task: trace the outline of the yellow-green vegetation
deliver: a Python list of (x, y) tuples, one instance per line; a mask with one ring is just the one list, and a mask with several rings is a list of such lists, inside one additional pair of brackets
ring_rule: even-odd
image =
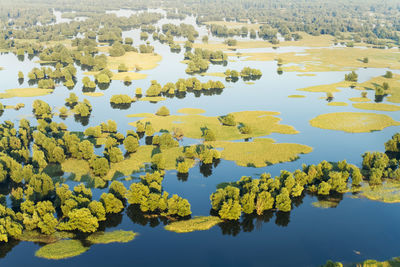
[(83, 94), (83, 95), (88, 96), (95, 97), (99, 97), (104, 95), (104, 93), (102, 92), (86, 92), (84, 93)]
[(314, 92), (318, 92), (333, 93), (342, 91), (338, 88), (344, 88), (349, 87), (355, 85), (355, 83), (346, 81), (341, 81), (343, 82), (340, 82), (332, 84), (320, 85), (303, 88), (297, 89), (299, 91)]
[[(156, 147), (149, 145), (144, 145), (139, 147), (137, 151), (118, 163), (110, 163), (110, 171), (101, 179), (108, 180), (112, 180), (116, 176), (122, 175), (127, 176), (144, 169), (146, 163), (150, 163), (151, 161), (153, 152)], [(86, 160), (68, 159), (62, 163), (62, 171), (75, 174), (74, 181), (81, 181), (82, 177), (91, 175), (89, 164)], [(160, 152), (165, 161), (165, 170), (173, 170), (177, 168), (177, 159), (185, 156), (183, 147), (174, 147), (160, 150)], [(190, 169), (196, 162), (192, 159), (185, 159)], [(102, 143), (100, 140), (99, 144)]]
[[(364, 67), (400, 69), (400, 53), (391, 50), (370, 48), (366, 49), (354, 48), (347, 48), (332, 48), (308, 49), (303, 53), (294, 52), (284, 53), (270, 53), (272, 52), (264, 53), (260, 52), (256, 53), (243, 53), (239, 56), (243, 56), (245, 61), (271, 61), (280, 58), (283, 62), (283, 70), (286, 71), (312, 72), (331, 71), (344, 71), (353, 70)], [(369, 63), (365, 63), (361, 60), (366, 57), (369, 59)], [(284, 65), (290, 63), (299, 65), (285, 67)], [(229, 55), (235, 56), (235, 53), (230, 53)]]
[(326, 105), (331, 106), (347, 106), (349, 105), (345, 102), (330, 102)]
[(313, 73), (300, 73), (295, 76), (304, 77), (312, 77), (317, 75)]
[(89, 248), (82, 245), (82, 243), (78, 240), (61, 240), (54, 243), (46, 245), (42, 247), (38, 250), (36, 251), (35, 256), (42, 258), (59, 260), (57, 259), (64, 259), (77, 256), (87, 251)]
[(359, 189), (360, 193), (356, 196), (363, 197), (364, 197), (371, 200), (383, 202), (388, 203), (400, 203), (400, 182), (393, 180), (388, 180), (386, 181), (380, 185), (370, 185), (367, 183), (363, 183), (361, 188)]
[(115, 230), (117, 231), (107, 232), (97, 232), (87, 237), (87, 240), (93, 244), (107, 244), (116, 242), (121, 243), (125, 243), (129, 242), (133, 240), (137, 234), (132, 231)]
[(231, 21), (208, 21), (210, 22), (205, 22), (205, 24), (210, 25), (214, 24), (215, 25), (226, 26), (226, 27), (231, 29), (235, 28), (239, 28), (246, 27), (250, 30), (251, 29), (258, 31), (261, 25), (262, 24), (254, 23), (237, 22)]
[[(396, 103), (400, 103), (400, 75), (398, 74), (393, 74), (393, 78), (387, 78), (383, 76), (381, 76), (375, 77), (363, 83), (358, 84), (357, 89), (374, 90), (381, 87), (383, 83), (387, 83), (389, 86), (389, 88), (385, 94), (391, 94), (385, 99), (390, 102)], [(398, 59), (397, 62), (399, 61)]]
[(80, 181), (81, 177), (90, 173), (90, 168), (88, 162), (85, 160), (84, 160), (72, 159), (72, 158), (65, 161), (61, 164), (62, 169), (64, 172), (73, 173), (75, 176), (75, 181)]
[(305, 96), (303, 95), (290, 95), (287, 97), (292, 98), (305, 98)]
[(349, 98), (350, 101), (355, 102), (368, 102), (372, 101), (368, 98), (360, 97), (352, 97), (354, 98)]
[(159, 62), (162, 60), (162, 56), (154, 53), (144, 53), (130, 52), (126, 52), (123, 56), (117, 57), (107, 57), (108, 67), (110, 69), (117, 70), (119, 65), (124, 64), (127, 66), (129, 71), (136, 70), (148, 70), (153, 69), (157, 67)]
[(202, 73), (199, 75), (204, 76), (220, 77), (226, 77), (226, 75), (224, 73), (220, 72), (215, 72), (211, 73)]
[(131, 72), (119, 72), (117, 73), (113, 73), (112, 80), (119, 80), (124, 81), (128, 76), (129, 80), (139, 80), (147, 78), (148, 75), (143, 73)]
[[(201, 115), (172, 115), (163, 117), (152, 114), (138, 114), (128, 115), (128, 117), (145, 117), (139, 121), (144, 123), (149, 122), (152, 124), (156, 132), (163, 130), (167, 130), (173, 133), (173, 129), (177, 127), (181, 129), (186, 137), (197, 139), (203, 138), (203, 132), (206, 128), (212, 130), (217, 140), (235, 140), (268, 135), (272, 133), (291, 134), (297, 134), (298, 132), (291, 126), (279, 124), (281, 119), (274, 116), (280, 114), (279, 112), (257, 111), (232, 112), (238, 126), (225, 126), (219, 121), (218, 117), (209, 117)], [(240, 132), (239, 128), (241, 124), (245, 124), (251, 129), (251, 133), (243, 134)], [(136, 127), (136, 122), (133, 122), (129, 124)]]
[(137, 99), (140, 101), (144, 101), (157, 102), (166, 100), (166, 98), (164, 97), (144, 97)]
[(192, 115), (205, 113), (205, 110), (198, 108), (183, 108), (176, 111), (179, 113), (186, 114), (190, 114)]
[(338, 206), (340, 202), (340, 200), (332, 199), (329, 199), (325, 200), (321, 200), (314, 202), (310, 203), (313, 204), (311, 205), (317, 208), (327, 209), (330, 208), (334, 208)]
[(166, 230), (171, 231), (178, 233), (186, 233), (196, 231), (208, 230), (222, 221), (219, 217), (213, 216), (201, 216), (188, 220), (186, 220), (173, 222), (166, 226), (165, 227)]
[(388, 104), (380, 103), (354, 103), (353, 106), (355, 108), (366, 110), (370, 110), (385, 111), (398, 111), (400, 110), (400, 106)]
[(299, 154), (304, 154), (312, 152), (312, 148), (308, 146), (299, 144), (281, 143), (275, 143), (274, 139), (264, 138), (258, 138), (251, 142), (234, 142), (220, 141), (210, 142), (209, 144), (216, 148), (222, 148), (223, 150), (221, 156), (224, 159), (234, 161), (238, 166), (257, 167), (263, 167), (277, 163), (296, 160)]
[[(119, 80), (124, 81), (128, 76), (129, 80), (139, 80), (147, 78), (148, 75), (146, 74), (134, 72), (112, 72), (113, 76), (112, 74), (111, 80)], [(96, 72), (90, 71), (88, 72), (84, 72), (84, 74), (90, 76), (94, 76), (100, 72)]]
[(73, 238), (75, 234), (68, 232), (56, 232), (52, 234), (48, 235), (49, 234), (43, 234), (38, 231), (32, 230), (34, 231), (30, 231), (26, 230), (18, 237), (19, 240), (24, 241), (34, 242), (43, 243), (53, 243), (63, 239)]
[[(370, 259), (363, 262), (352, 265), (350, 266), (365, 267), (400, 267), (400, 257), (396, 257), (389, 260), (381, 262), (374, 260)], [(335, 262), (329, 261), (324, 265), (320, 267), (324, 267), (333, 266), (339, 267), (343, 266), (343, 264), (339, 262)]]
[(343, 131), (353, 133), (358, 133), (375, 131), (383, 129), (390, 126), (396, 126), (400, 125), (400, 122), (395, 121), (390, 117), (386, 115), (382, 114), (367, 113), (347, 112), (339, 112), (337, 113), (333, 113), (323, 114), (316, 117), (310, 120), (310, 124), (314, 127), (325, 129)]
[[(237, 41), (237, 46), (229, 46), (222, 42), (214, 42), (210, 41), (207, 43), (194, 43), (192, 48), (199, 48), (211, 50), (215, 51), (218, 50), (232, 50), (236, 49), (259, 48), (271, 47), (284, 46), (293, 46), (316, 47), (320, 47), (329, 46), (333, 44), (334, 37), (330, 35), (313, 36), (302, 32), (298, 32), (303, 38), (298, 41), (283, 41), (278, 44), (279, 45), (273, 44), (267, 41), (259, 40)], [(243, 55), (250, 55), (255, 59), (257, 53), (243, 53)], [(228, 55), (236, 56), (235, 52)], [(263, 52), (259, 54), (264, 54)], [(270, 54), (275, 54), (274, 52)]]
[(0, 99), (4, 98), (23, 97), (31, 97), (47, 95), (53, 92), (53, 90), (51, 89), (31, 88), (16, 88), (14, 89), (6, 89), (4, 93), (0, 93)]
[(246, 85), (254, 85), (256, 83), (254, 82), (245, 82)]

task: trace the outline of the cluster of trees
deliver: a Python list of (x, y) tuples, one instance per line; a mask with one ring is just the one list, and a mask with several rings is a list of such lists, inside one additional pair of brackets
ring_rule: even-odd
[(164, 191), (162, 188), (163, 177), (160, 172), (155, 172), (151, 174), (147, 172), (145, 176), (141, 176), (140, 182), (136, 183), (132, 183), (126, 194), (128, 204), (137, 205), (143, 213), (155, 214), (166, 217), (187, 217), (191, 215), (191, 207), (189, 202), (175, 194), (170, 197), (168, 192)]
[(258, 213), (256, 214), (261, 215), (266, 211), (274, 209), (283, 212), (289, 212), (292, 208), (292, 200), (301, 196), (304, 190), (321, 195), (328, 195), (333, 192), (344, 193), (348, 191), (348, 181), (351, 176), (353, 186), (359, 186), (362, 180), (362, 175), (359, 169), (355, 166), (347, 164), (345, 160), (334, 165), (325, 161), (317, 165), (303, 166), (303, 170), (297, 170), (293, 172), (282, 171), (279, 177), (272, 178), (270, 174), (262, 174), (259, 179), (253, 179), (250, 177), (242, 177), (240, 181), (228, 184), (225, 188), (220, 188), (210, 196), (213, 211), (217, 213), (222, 219), (233, 220), (238, 220), (243, 212), (247, 214)]
[(356, 72), (355, 74), (355, 71), (350, 72), (352, 73), (346, 74), (345, 75), (345, 81), (356, 82), (358, 81), (358, 76)]
[(178, 37), (182, 37), (187, 38), (190, 42), (194, 42), (195, 38), (196, 38), (200, 35), (199, 34), (195, 29), (193, 25), (181, 23), (180, 25), (177, 25), (169, 23), (167, 24), (163, 24), (162, 27), (162, 32), (167, 35), (171, 34), (170, 35)]
[(227, 81), (232, 81), (234, 82), (238, 80), (240, 76), (243, 80), (247, 81), (248, 80), (256, 80), (261, 78), (262, 74), (261, 70), (248, 67), (244, 67), (240, 72), (233, 70), (228, 69), (224, 72)]
[(331, 163), (323, 161), (317, 165), (303, 165), (302, 170), (295, 170), (294, 172), (282, 171), (279, 177), (272, 178), (270, 174), (262, 174), (259, 179), (253, 179), (250, 177), (242, 177), (240, 181), (226, 184), (210, 196), (212, 211), (217, 213), (222, 219), (231, 220), (237, 220), (241, 217), (242, 213), (260, 215), (269, 210), (277, 210), (281, 212), (289, 212), (292, 208), (292, 201), (301, 196), (304, 190), (310, 193), (322, 196), (328, 196), (332, 194), (343, 194), (350, 190), (349, 186), (354, 187), (360, 186), (364, 179), (371, 185), (381, 185), (384, 179), (400, 179), (400, 170), (399, 166), (400, 150), (400, 134), (396, 133), (390, 140), (385, 143), (385, 153), (379, 152), (367, 152), (362, 155), (363, 159), (361, 170), (353, 164), (348, 164), (345, 160), (335, 163)]
[(151, 85), (146, 92), (146, 96), (152, 97), (161, 95), (171, 97), (175, 96), (179, 97), (184, 96), (186, 92), (197, 92), (215, 90), (221, 90), (225, 88), (224, 84), (219, 81), (212, 81), (210, 80), (205, 83), (200, 82), (197, 78), (194, 77), (186, 79), (180, 79), (175, 83), (169, 82), (162, 86), (155, 80), (151, 81)]
[[(216, 36), (221, 37), (229, 37), (238, 36), (247, 37), (249, 33), (249, 29), (245, 26), (243, 26), (240, 28), (229, 28), (225, 25), (211, 24), (209, 27), (211, 33)], [(255, 38), (256, 33), (254, 29), (250, 31), (253, 36), (251, 37)]]
[[(71, 64), (64, 67), (59, 63), (55, 65), (55, 70), (50, 67), (34, 68), (28, 73), (29, 83), (31, 85), (37, 83), (39, 88), (50, 89), (54, 89), (56, 82), (64, 81), (64, 84), (68, 87), (73, 87), (75, 84), (74, 80), (77, 72), (76, 68)], [(23, 73), (21, 76), (21, 71), (18, 76), (23, 78)]]

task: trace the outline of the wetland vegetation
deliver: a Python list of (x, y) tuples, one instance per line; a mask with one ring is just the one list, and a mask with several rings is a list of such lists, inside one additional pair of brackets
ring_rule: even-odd
[[(0, 9), (0, 77), (2, 81), (0, 94), (0, 262), (8, 266), (46, 266), (55, 264), (80, 266), (122, 264), (155, 265), (216, 265), (321, 266), (397, 266), (396, 256), (398, 209), (400, 201), (400, 99), (399, 6), (396, 1), (310, 1), (212, 0), (198, 1), (176, 0), (123, 1), (3, 0)], [(208, 246), (202, 253), (189, 248)]]

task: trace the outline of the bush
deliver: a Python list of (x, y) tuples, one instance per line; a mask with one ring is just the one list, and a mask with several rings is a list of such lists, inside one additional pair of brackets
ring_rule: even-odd
[(170, 114), (170, 112), (167, 107), (163, 106), (156, 112), (156, 115), (161, 116), (169, 116)]

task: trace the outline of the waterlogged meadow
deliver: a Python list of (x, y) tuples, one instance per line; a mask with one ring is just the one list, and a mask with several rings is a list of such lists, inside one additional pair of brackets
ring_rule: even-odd
[[(105, 2), (103, 7), (50, 8), (32, 22), (25, 12), (26, 25), (4, 34), (7, 38), (0, 42), (0, 77), (2, 84), (0, 92), (0, 264), (7, 266), (71, 266), (104, 265), (177, 266), (322, 266), (350, 266), (361, 263), (365, 266), (396, 266), (398, 255), (400, 182), (399, 156), (400, 146), (400, 106), (397, 100), (400, 89), (399, 53), (394, 36), (375, 33), (378, 40), (361, 37), (362, 33), (318, 34), (286, 27), (268, 28), (262, 20), (218, 20), (206, 16), (201, 6), (193, 7), (201, 16), (166, 2), (164, 8), (150, 2), (147, 9), (132, 3), (112, 8)], [(7, 27), (16, 27), (22, 23), (16, 14)], [(46, 33), (40, 37), (30, 30), (36, 27)]]

